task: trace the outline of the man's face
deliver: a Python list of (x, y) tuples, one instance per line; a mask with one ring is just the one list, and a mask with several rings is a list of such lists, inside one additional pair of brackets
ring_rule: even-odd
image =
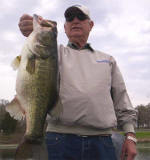
[(91, 21), (91, 20), (87, 18), (83, 20), (81, 20), (77, 17), (74, 17), (73, 20), (69, 21), (66, 21), (64, 26), (66, 34), (71, 42), (74, 42), (74, 38), (75, 39), (80, 37), (87, 41), (89, 34), (93, 26), (93, 21)]

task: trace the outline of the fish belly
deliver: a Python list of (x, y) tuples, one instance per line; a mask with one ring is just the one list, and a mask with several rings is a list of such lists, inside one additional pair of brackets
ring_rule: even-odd
[(42, 60), (44, 59), (36, 59), (35, 64), (35, 73), (33, 74), (28, 73), (25, 69), (20, 69), (18, 73), (17, 80), (16, 90), (17, 92), (17, 98), (25, 112), (26, 120), (26, 131), (25, 136), (32, 140), (33, 139), (37, 139), (43, 137), (43, 130), (47, 113), (54, 104), (56, 100), (57, 96), (57, 61), (50, 57), (49, 58)]

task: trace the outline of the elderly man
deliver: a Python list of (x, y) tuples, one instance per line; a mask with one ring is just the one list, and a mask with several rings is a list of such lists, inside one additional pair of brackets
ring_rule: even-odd
[[(90, 14), (88, 8), (82, 5), (75, 5), (68, 8), (65, 12), (65, 20), (64, 29), (69, 41), (67, 46), (59, 45), (59, 62), (60, 82), (59, 103), (51, 110), (47, 129), (46, 138), (49, 160), (116, 160), (116, 156), (111, 137), (112, 130), (116, 125), (124, 130), (126, 137), (122, 149), (121, 159), (123, 160), (127, 155), (127, 160), (133, 160), (136, 154), (136, 146), (135, 148), (136, 141), (134, 127), (136, 120), (136, 113), (130, 102), (123, 79), (114, 58), (109, 55), (96, 50), (87, 42), (90, 32), (94, 25), (93, 21), (90, 18)], [(33, 26), (32, 17), (28, 15), (23, 15), (20, 20), (19, 25), (20, 29), (24, 36), (28, 36), (33, 30)], [(45, 20), (41, 18), (41, 26)]]

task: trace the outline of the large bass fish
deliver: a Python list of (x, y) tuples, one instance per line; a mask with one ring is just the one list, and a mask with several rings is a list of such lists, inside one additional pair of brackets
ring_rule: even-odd
[(42, 143), (43, 139), (43, 133), (46, 116), (49, 110), (53, 107), (55, 103), (57, 98), (57, 94), (58, 66), (57, 61), (58, 57), (57, 52), (57, 34), (56, 23), (50, 21), (46, 21), (41, 27), (39, 18), (36, 14), (33, 17), (33, 31), (28, 38), (22, 50), (21, 55), (17, 57), (13, 62), (13, 67), (18, 69), (16, 84), (16, 93), (17, 93), (15, 97), (9, 105), (7, 105), (6, 110), (16, 119), (20, 119), (25, 118), (26, 122), (26, 131), (23, 139), (16, 151), (16, 159), (26, 159), (32, 157), (32, 144), (38, 144)]

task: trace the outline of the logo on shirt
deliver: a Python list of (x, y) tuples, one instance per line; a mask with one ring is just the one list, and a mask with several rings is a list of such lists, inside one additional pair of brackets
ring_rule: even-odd
[(95, 62), (102, 63), (110, 63), (110, 61), (108, 60), (98, 60)]

